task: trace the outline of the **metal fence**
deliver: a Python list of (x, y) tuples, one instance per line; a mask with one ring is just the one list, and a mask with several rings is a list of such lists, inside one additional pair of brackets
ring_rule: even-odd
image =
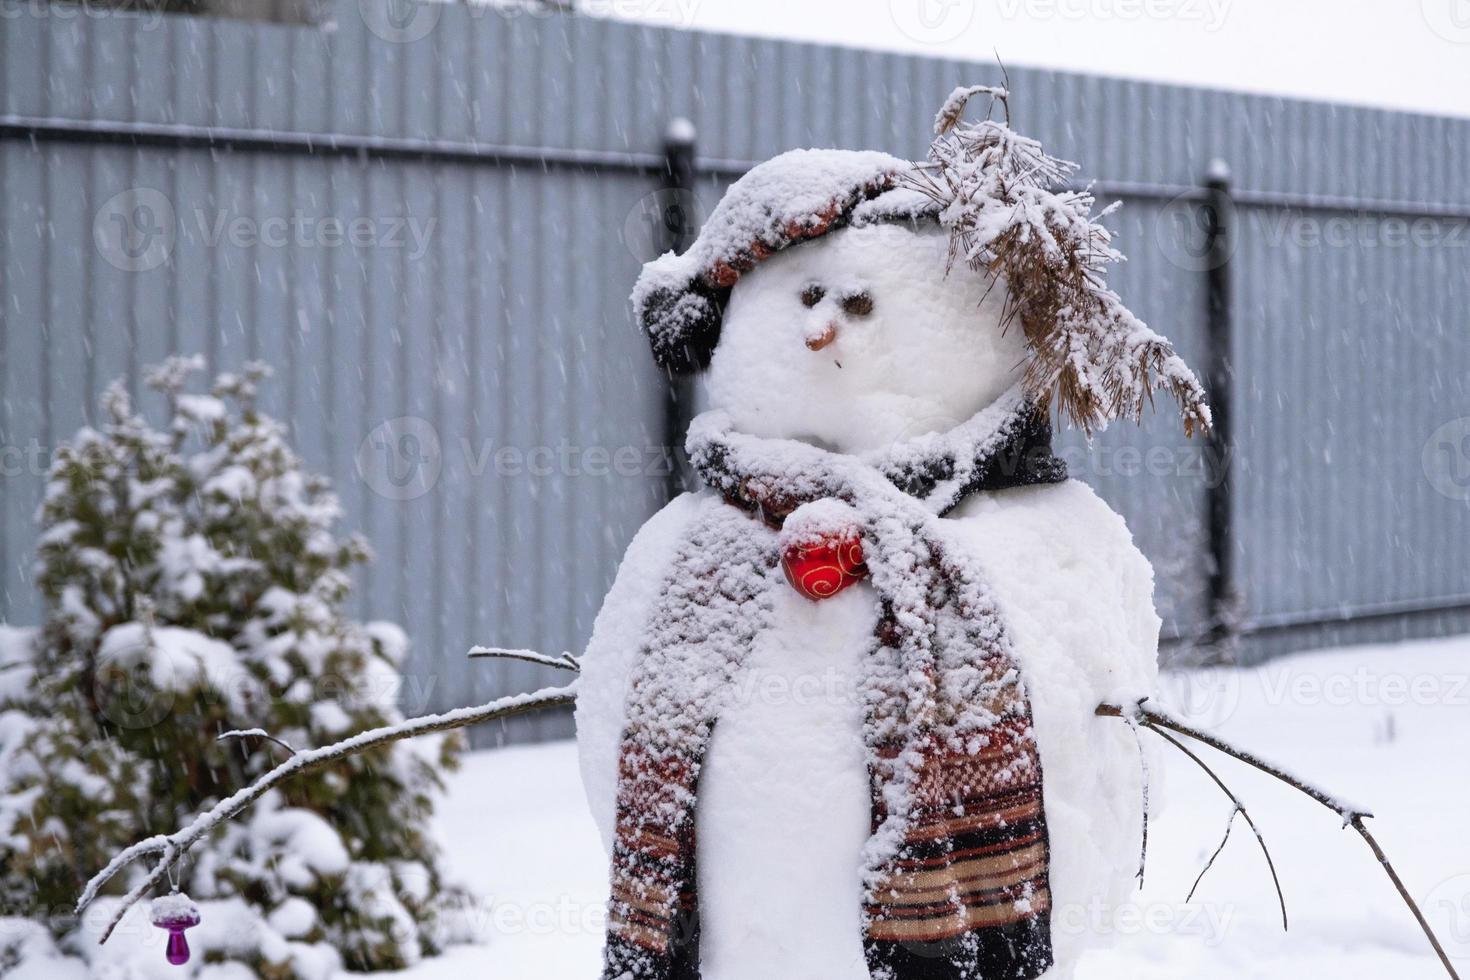
[[(174, 351), (202, 352), (220, 369), (262, 356), (279, 369), (265, 406), (287, 420), (308, 463), (333, 477), (353, 527), (369, 534), (380, 558), (362, 577), (360, 612), (403, 622), (414, 641), (408, 706), (447, 706), (548, 680), (529, 665), (468, 665), (461, 652), (477, 641), (578, 650), (627, 540), (663, 499), (666, 388), (629, 316), (625, 295), (667, 231), (663, 134), (672, 118), (692, 119), (698, 134), (696, 194), (675, 201), (695, 223), (748, 165), (793, 146), (830, 145), (922, 154), (931, 113), (955, 84), (998, 79), (993, 65), (656, 29), (563, 14), (394, 0), (334, 0), (319, 27), (152, 15), (0, 0), (0, 277), (1, 618), (22, 623), (40, 616), (29, 573), (41, 476), (51, 448), (91, 418), (100, 386)], [(1222, 353), (1233, 370), (1229, 555), (1249, 657), (1291, 647), (1470, 627), (1470, 122), (1011, 68), (1017, 125), (1085, 166), (1101, 193), (1127, 202), (1114, 224), (1131, 260), (1115, 277), (1124, 298), (1196, 362), (1205, 358), (1210, 253), (1199, 180), (1215, 158), (1233, 171), (1228, 248), (1235, 336)], [(1066, 447), (1074, 469), (1123, 512), (1156, 568), (1167, 636), (1192, 637), (1210, 624), (1209, 494), (1220, 465), (1160, 418)], [(531, 738), (566, 733), (567, 718), (527, 723)]]

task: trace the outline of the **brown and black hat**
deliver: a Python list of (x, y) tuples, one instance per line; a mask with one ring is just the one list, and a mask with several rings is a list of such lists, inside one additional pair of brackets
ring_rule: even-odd
[(681, 255), (669, 253), (645, 265), (632, 297), (638, 322), (648, 334), (657, 364), (675, 373), (689, 373), (706, 367), (719, 338), (724, 308), (734, 285), (742, 276), (774, 253), (844, 227), (887, 221), (915, 221), (938, 214), (934, 200), (900, 186), (901, 178), (916, 165), (881, 152), (833, 150), (792, 150), (755, 167), (731, 186), (689, 249)]

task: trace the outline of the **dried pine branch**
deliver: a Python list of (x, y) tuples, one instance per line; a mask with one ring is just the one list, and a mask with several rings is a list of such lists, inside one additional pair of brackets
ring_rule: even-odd
[[(1090, 192), (1064, 189), (1077, 165), (1048, 155), (1037, 141), (1017, 134), (1009, 127), (1009, 93), (1003, 88), (975, 86), (956, 89), (938, 113), (929, 161), (904, 177), (906, 185), (940, 205), (939, 221), (950, 231), (950, 262), (963, 261), (974, 270), (1004, 278), (1008, 289), (1003, 321), (1019, 323), (1027, 339), (1026, 391), (1039, 405), (1051, 405), (1090, 434), (1116, 418), (1140, 419), (1156, 388), (1168, 391), (1179, 402), (1186, 434), (1210, 429), (1210, 411), (1201, 385), (1170, 344), (1130, 312), (1106, 283), (1106, 267), (1123, 259), (1099, 219), (1108, 212), (1092, 215), (1095, 200)], [(968, 102), (979, 94), (991, 98), (985, 118), (972, 123), (963, 121)], [(997, 102), (1005, 108), (1005, 121), (991, 119)]]

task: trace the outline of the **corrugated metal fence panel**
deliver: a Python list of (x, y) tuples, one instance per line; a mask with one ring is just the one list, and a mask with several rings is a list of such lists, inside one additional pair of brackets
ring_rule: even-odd
[(1434, 434), (1470, 411), (1470, 347), (1466, 335), (1466, 304), (1470, 302), (1470, 241), (1465, 221), (1422, 221), (1425, 237), (1418, 245), (1389, 222), (1413, 229), (1413, 221), (1344, 211), (1303, 213), (1242, 207), (1243, 236), (1237, 257), (1240, 292), (1239, 348), (1242, 352), (1238, 477), (1244, 581), (1272, 586), (1251, 591), (1250, 615), (1260, 622), (1283, 623), (1356, 612), (1388, 611), (1470, 598), (1465, 504), (1424, 471), (1438, 469), (1424, 454), (1463, 453), (1468, 429)]
[[(658, 502), (663, 387), (627, 314), (626, 294), (645, 252), (636, 221), (671, 117), (692, 118), (714, 172), (699, 185), (704, 214), (741, 166), (798, 145), (863, 146), (921, 155), (934, 109), (956, 84), (1001, 81), (997, 66), (650, 28), (602, 20), (473, 6), (336, 0), (326, 29), (11, 5), (0, 33), (0, 111), (12, 119), (230, 128), (248, 135), (447, 143), (460, 157), (355, 156), (16, 139), (0, 141), (3, 229), (0, 426), (7, 468), (0, 510), (0, 616), (30, 622), (39, 615), (29, 576), (34, 511), (47, 449), (90, 418), (99, 386), (174, 351), (202, 351), (221, 369), (263, 355), (281, 370), (267, 396), (311, 466), (332, 475), (353, 526), (370, 534), (380, 558), (362, 577), (358, 610), (403, 621), (416, 643), (406, 703), (442, 706), (549, 679), (533, 668), (468, 666), (458, 653), (475, 641), (577, 649), (626, 542)], [(1470, 122), (1011, 68), (1016, 122), (1127, 201), (1113, 225), (1131, 259), (1114, 278), (1124, 298), (1198, 362), (1203, 346), (1204, 289), (1195, 206), (1172, 195), (1197, 183), (1212, 158), (1228, 161), (1243, 195), (1236, 258), (1239, 559), (1248, 620), (1272, 625), (1346, 608), (1435, 605), (1470, 596), (1470, 545), (1464, 504), (1425, 478), (1420, 452), (1439, 426), (1470, 413), (1465, 224), (1443, 219), (1434, 245), (1335, 247), (1298, 238), (1332, 212), (1274, 205), (1261, 193), (1470, 208)], [(1159, 603), (1173, 629), (1187, 633), (1204, 621), (1203, 501), (1212, 466), (1164, 408), (1140, 430), (1118, 425), (1087, 447), (1073, 434), (1062, 439), (1074, 469), (1123, 512), (1159, 573)], [(94, 221), (127, 188), (155, 190), (171, 207), (176, 238), (167, 264), (143, 273), (122, 271), (93, 243)], [(425, 420), (443, 471), (430, 493), (400, 501), (358, 472), (360, 449), (373, 467), (402, 462), (404, 431), (379, 426), (400, 416)], [(361, 219), (392, 244), (236, 243), (231, 221)], [(473, 148), (602, 155), (585, 166), (466, 159)], [(639, 459), (624, 476), (584, 461), (588, 448)]]

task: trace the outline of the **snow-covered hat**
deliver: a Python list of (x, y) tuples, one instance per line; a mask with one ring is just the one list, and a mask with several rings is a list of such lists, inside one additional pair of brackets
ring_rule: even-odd
[[(842, 228), (887, 221), (934, 219), (950, 233), (952, 260), (1006, 280), (1005, 324), (1018, 323), (1026, 335), (1025, 389), (1036, 405), (1050, 406), (1090, 433), (1116, 418), (1140, 418), (1156, 387), (1168, 390), (1179, 401), (1186, 433), (1210, 428), (1210, 411), (1201, 385), (1168, 342), (1131, 313), (1106, 283), (1107, 266), (1122, 259), (1101, 219), (1111, 208), (1094, 215), (1092, 193), (1068, 187), (1077, 165), (1048, 155), (1039, 143), (1010, 129), (1009, 93), (997, 87), (973, 86), (957, 88), (938, 112), (928, 162), (913, 163), (879, 152), (797, 149), (760, 164), (731, 186), (691, 247), (683, 255), (667, 254), (646, 265), (632, 294), (636, 315), (649, 336), (657, 363), (680, 374), (706, 367), (719, 340), (723, 312), (731, 290), (742, 275), (776, 252)], [(983, 120), (965, 121), (966, 105), (975, 95), (989, 96), (991, 107)], [(991, 119), (997, 104), (1005, 108), (1004, 120)]]
[(636, 315), (649, 336), (657, 364), (670, 371), (685, 373), (706, 367), (719, 337), (724, 306), (739, 277), (776, 252), (843, 227), (938, 215), (937, 202), (899, 184), (904, 174), (914, 171), (915, 164), (881, 152), (807, 149), (787, 152), (754, 167), (731, 186), (689, 249), (681, 255), (667, 254), (645, 265), (632, 297)]

